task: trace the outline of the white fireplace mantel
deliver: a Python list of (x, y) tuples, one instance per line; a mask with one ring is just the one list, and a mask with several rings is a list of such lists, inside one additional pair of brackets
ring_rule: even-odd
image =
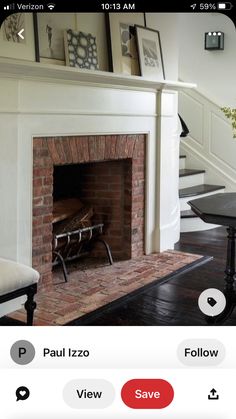
[(86, 70), (56, 65), (23, 61), (4, 58), (0, 58), (0, 74), (15, 77), (26, 79), (42, 80), (42, 79), (54, 82), (58, 82), (60, 81), (64, 83), (89, 84), (92, 86), (102, 86), (122, 88), (149, 91), (159, 91), (165, 89), (178, 91), (184, 88), (195, 88), (197, 84), (174, 81), (170, 81), (166, 80), (162, 81), (158, 81), (148, 80), (139, 76), (133, 76), (113, 73), (111, 72)]
[(32, 258), (32, 139), (36, 136), (91, 135), (123, 134), (146, 134), (146, 185), (145, 208), (145, 253), (165, 250), (173, 247), (179, 236), (179, 202), (178, 197), (179, 131), (177, 100), (179, 90), (185, 88), (194, 88), (195, 84), (168, 81), (160, 82), (146, 80), (141, 77), (127, 76), (97, 71), (86, 71), (65, 67), (0, 58), (0, 124), (1, 128), (0, 145), (0, 188), (1, 196), (0, 219), (0, 256), (9, 258), (30, 265)]

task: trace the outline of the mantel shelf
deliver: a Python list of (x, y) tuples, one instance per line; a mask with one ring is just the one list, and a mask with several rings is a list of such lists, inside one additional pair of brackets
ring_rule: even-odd
[(0, 76), (7, 77), (36, 80), (47, 80), (54, 82), (61, 80), (65, 83), (71, 84), (76, 83), (116, 88), (122, 87), (126, 89), (145, 90), (152, 90), (156, 91), (165, 89), (170, 90), (180, 90), (184, 88), (195, 88), (197, 84), (166, 80), (162, 81), (152, 81), (139, 76), (133, 76), (101, 71), (84, 70), (80, 69), (62, 66), (18, 60), (0, 57)]

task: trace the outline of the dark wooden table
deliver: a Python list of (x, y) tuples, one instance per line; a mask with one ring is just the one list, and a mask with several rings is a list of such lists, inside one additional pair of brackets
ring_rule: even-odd
[(215, 316), (214, 323), (219, 323), (229, 316), (236, 305), (235, 279), (235, 249), (236, 227), (236, 193), (220, 193), (218, 194), (190, 201), (188, 203), (193, 211), (205, 222), (219, 225), (227, 227), (228, 236), (227, 253), (225, 273), (225, 279), (226, 283), (224, 291), (227, 303), (224, 312), (218, 316)]

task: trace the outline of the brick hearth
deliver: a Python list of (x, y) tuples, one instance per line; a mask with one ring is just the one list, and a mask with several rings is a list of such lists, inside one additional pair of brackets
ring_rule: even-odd
[[(96, 261), (93, 261), (94, 265), (89, 268), (83, 265), (81, 259), (78, 266), (70, 266), (70, 278), (68, 283), (64, 282), (63, 275), (59, 270), (53, 273), (53, 278), (54, 287), (46, 293), (40, 292), (36, 296), (37, 304), (37, 308), (35, 312), (34, 325), (41, 325), (45, 326), (54, 325), (63, 325), (68, 322), (83, 316), (134, 291), (159, 280), (190, 264), (200, 260), (203, 256), (175, 251), (170, 251), (166, 252), (153, 254), (128, 261), (117, 262), (112, 266), (100, 263), (96, 265)], [(25, 322), (26, 316), (25, 309), (10, 314), (11, 318)]]
[[(142, 256), (144, 252), (144, 206), (145, 184), (145, 135), (112, 135), (110, 136), (78, 136), (48, 137), (34, 138), (33, 143), (33, 213), (32, 244), (33, 267), (41, 273), (41, 285), (47, 286), (52, 285), (52, 220), (53, 198), (53, 172), (55, 166), (85, 164), (89, 163), (91, 175), (96, 166), (96, 184), (102, 185), (99, 190), (97, 185), (97, 193), (101, 192), (108, 203), (113, 202), (113, 214), (115, 209), (120, 213), (118, 202), (122, 200), (124, 210), (117, 223), (116, 228), (110, 229), (108, 235), (110, 243), (114, 248), (115, 254), (121, 256), (121, 249), (126, 257), (135, 258)], [(84, 197), (89, 199), (88, 189), (88, 171), (84, 176), (85, 180)], [(122, 176), (124, 189), (123, 196), (120, 190)], [(104, 163), (109, 161), (109, 166), (104, 170)], [(125, 223), (121, 231), (121, 217)], [(90, 203), (97, 205), (96, 201)], [(106, 189), (101, 190), (102, 186)], [(96, 162), (95, 166), (91, 164)]]

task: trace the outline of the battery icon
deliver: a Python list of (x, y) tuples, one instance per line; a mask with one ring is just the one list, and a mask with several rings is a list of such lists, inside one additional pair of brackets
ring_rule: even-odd
[(217, 9), (220, 10), (231, 10), (233, 6), (232, 3), (228, 2), (224, 3), (217, 3)]

